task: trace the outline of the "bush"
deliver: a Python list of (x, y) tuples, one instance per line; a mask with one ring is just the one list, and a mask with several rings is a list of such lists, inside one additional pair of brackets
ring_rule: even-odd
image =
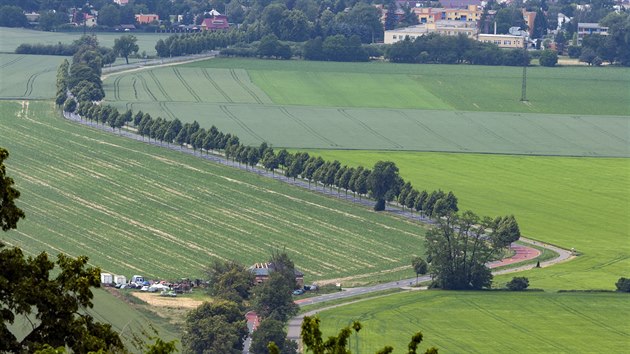
[(556, 51), (552, 50), (544, 50), (541, 54), (539, 61), (540, 65), (543, 66), (548, 67), (552, 67), (556, 65), (558, 61), (558, 56)]
[(528, 278), (524, 277), (514, 277), (511, 281), (506, 284), (507, 288), (511, 291), (521, 291), (526, 289), (529, 285), (529, 283)]
[(581, 47), (577, 46), (568, 46), (567, 51), (568, 54), (570, 58), (575, 59), (580, 57), (581, 53)]
[(630, 292), (630, 278), (626, 278), (622, 277), (615, 283), (618, 292)]

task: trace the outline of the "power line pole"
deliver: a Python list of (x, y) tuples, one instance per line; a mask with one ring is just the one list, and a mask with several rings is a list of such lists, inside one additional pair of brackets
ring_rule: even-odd
[(526, 88), (527, 78), (527, 68), (528, 64), (527, 55), (528, 57), (527, 48), (527, 41), (526, 36), (523, 36), (523, 65), (522, 84), (521, 97), (520, 101), (523, 102), (527, 102)]

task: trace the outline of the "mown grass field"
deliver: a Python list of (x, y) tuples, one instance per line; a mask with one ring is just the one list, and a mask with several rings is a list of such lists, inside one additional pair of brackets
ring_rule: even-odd
[(576, 67), (552, 68), (532, 67), (528, 69), (528, 92), (529, 104), (525, 105), (520, 102), (522, 69), (515, 67), (499, 67), (456, 65), (417, 65), (376, 62), (364, 63), (335, 63), (331, 62), (213, 59), (184, 65), (188, 67), (217, 68), (241, 68), (247, 70), (253, 82), (267, 93), (276, 104), (291, 105), (393, 108), (439, 109), (490, 112), (517, 112), (598, 115), (630, 115), (630, 93), (627, 89), (630, 85), (630, 68), (592, 68)]
[[(25, 43), (32, 44), (56, 44), (60, 42), (65, 44), (69, 44), (78, 39), (83, 35), (83, 31), (75, 32), (50, 32), (30, 30), (28, 29), (0, 27), (0, 36), (3, 38), (0, 42), (0, 52), (5, 53), (14, 53), (15, 49), (21, 44)], [(87, 34), (95, 34), (100, 44), (107, 47), (113, 47), (115, 38), (119, 38), (123, 35), (133, 35), (138, 39), (139, 53), (145, 52), (149, 55), (156, 55), (155, 45), (158, 40), (167, 38), (172, 34), (166, 33), (145, 33), (139, 32), (101, 33), (99, 32), (93, 33), (88, 30)]]
[(55, 97), (56, 72), (58, 67), (65, 57), (58, 56), (41, 56), (9, 54), (0, 54), (0, 97), (5, 98), (44, 99)]
[[(372, 353), (386, 345), (393, 345), (395, 354), (405, 352), (412, 334), (421, 331), (424, 336), (419, 353), (432, 346), (438, 347), (440, 353), (593, 353), (597, 352), (616, 353), (626, 352), (630, 341), (630, 324), (626, 321), (630, 315), (629, 298), (627, 294), (606, 293), (546, 293), (540, 292), (508, 293), (427, 291), (429, 292), (410, 292), (362, 302), (318, 313), (322, 321), (324, 339), (358, 319), (363, 325), (358, 341), (360, 352)], [(354, 349), (357, 341), (353, 334), (349, 347)]]
[(339, 279), (346, 285), (351, 280), (368, 282), (412, 276), (409, 261), (413, 254), (423, 254), (423, 229), (418, 224), (300, 189), (231, 168), (217, 165), (187, 155), (134, 141), (65, 121), (53, 112), (51, 102), (31, 102), (28, 106), (6, 101), (0, 104), (2, 137), (0, 145), (10, 150), (11, 158), (6, 162), (8, 174), (15, 179), (17, 188), (23, 193), (18, 204), (28, 215), (16, 231), (0, 234), (5, 243), (22, 246), (30, 254), (45, 250), (53, 254), (63, 252), (75, 256), (81, 254), (89, 255), (91, 263), (110, 273), (165, 278), (196, 277), (215, 259), (235, 259), (247, 264), (265, 261), (273, 250), (286, 248), (298, 268), (306, 274), (307, 281)]
[[(266, 141), (280, 147), (303, 148), (405, 150), (577, 156), (629, 156), (628, 117), (616, 116), (459, 111), (447, 110), (451, 105), (441, 105), (442, 100), (428, 100), (425, 109), (406, 109), (404, 102), (415, 102), (411, 98), (392, 102), (396, 108), (368, 108), (303, 106), (298, 99), (277, 102), (268, 86), (262, 85), (263, 91), (249, 78), (256, 72), (276, 78), (293, 71), (256, 71), (240, 69), (177, 66), (109, 76), (105, 82), (107, 100), (120, 109), (140, 110), (171, 119), (178, 118), (183, 121), (197, 120), (204, 126), (216, 125), (221, 130), (235, 133), (247, 144), (257, 144)], [(338, 84), (324, 82), (304, 84), (303, 87), (317, 87), (318, 92), (349, 98), (350, 93), (369, 99), (376, 105), (389, 102), (386, 97), (368, 96), (370, 85), (378, 85), (398, 97), (397, 85), (412, 85), (392, 74), (377, 74), (391, 79), (376, 78), (371, 74), (351, 72), (346, 74), (329, 72)], [(309, 90), (290, 86), (295, 80), (285, 76), (286, 85), (278, 84), (276, 88), (290, 95), (298, 93), (313, 97)], [(306, 72), (298, 76), (320, 78), (328, 73)], [(339, 87), (354, 86), (358, 89), (345, 91)], [(343, 75), (352, 75), (363, 78), (355, 80)], [(409, 87), (400, 90), (414, 95)], [(271, 102), (284, 104), (292, 101), (294, 105), (276, 105)], [(234, 66), (244, 62), (236, 60)], [(290, 61), (287, 66), (298, 65)], [(362, 84), (363, 79), (372, 82)], [(438, 74), (441, 67), (436, 65)]]
[(336, 159), (348, 164), (370, 166), (378, 160), (390, 160), (396, 162), (403, 177), (413, 183), (416, 188), (431, 190), (437, 189), (452, 190), (458, 197), (461, 210), (470, 209), (482, 215), (495, 216), (509, 214), (515, 215), (525, 236), (564, 247), (577, 249), (582, 255), (573, 261), (546, 269), (527, 272), (522, 275), (529, 277), (533, 287), (561, 289), (614, 289), (614, 284), (619, 277), (625, 276), (630, 268), (630, 244), (628, 240), (630, 232), (630, 159), (506, 156), (466, 154), (381, 152), (318, 150), (309, 152), (331, 160)]

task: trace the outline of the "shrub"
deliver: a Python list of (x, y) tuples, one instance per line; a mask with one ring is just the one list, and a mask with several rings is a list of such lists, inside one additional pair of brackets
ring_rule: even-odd
[(622, 292), (630, 292), (630, 278), (626, 278), (622, 277), (616, 282), (615, 286), (616, 284), (617, 291)]
[(541, 66), (550, 67), (552, 67), (556, 65), (558, 61), (558, 56), (556, 51), (552, 50), (543, 50), (540, 56), (539, 62)]
[(581, 53), (581, 47), (577, 46), (568, 46), (567, 51), (569, 57), (575, 59), (580, 57)]
[(507, 288), (511, 291), (521, 291), (526, 289), (529, 285), (529, 283), (528, 278), (524, 277), (514, 277), (511, 281), (506, 284)]

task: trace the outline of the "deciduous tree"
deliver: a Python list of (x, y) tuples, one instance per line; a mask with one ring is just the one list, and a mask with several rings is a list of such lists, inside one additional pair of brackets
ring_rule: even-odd
[(373, 198), (377, 200), (374, 209), (376, 211), (381, 211), (385, 209), (385, 201), (391, 201), (398, 193), (403, 180), (399, 175), (399, 171), (394, 162), (388, 161), (378, 161), (375, 165), (367, 180), (368, 189)]
[(127, 64), (129, 64), (128, 58), (130, 54), (138, 52), (139, 48), (137, 44), (137, 38), (132, 35), (124, 35), (119, 38), (115, 39), (113, 49), (116, 54), (121, 56), (125, 58)]

